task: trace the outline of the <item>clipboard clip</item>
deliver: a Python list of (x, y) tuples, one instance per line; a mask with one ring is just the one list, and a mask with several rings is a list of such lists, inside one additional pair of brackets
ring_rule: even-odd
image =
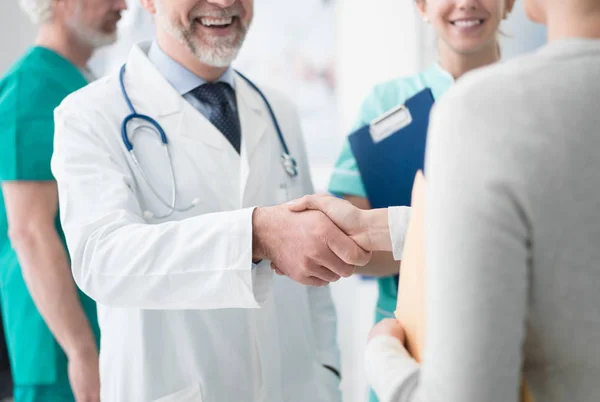
[(401, 105), (387, 112), (370, 123), (370, 133), (374, 143), (378, 143), (384, 140), (400, 130), (408, 126), (412, 123), (412, 116), (406, 105)]

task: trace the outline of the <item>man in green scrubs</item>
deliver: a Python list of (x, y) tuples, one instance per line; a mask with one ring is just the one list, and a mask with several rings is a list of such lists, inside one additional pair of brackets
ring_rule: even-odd
[(40, 27), (36, 42), (0, 81), (0, 183), (0, 302), (14, 383), (14, 402), (98, 402), (100, 385), (98, 365), (99, 330), (94, 302), (77, 290), (73, 281), (63, 235), (59, 224), (57, 190), (50, 166), (53, 149), (53, 111), (67, 95), (86, 85), (90, 78), (86, 65), (96, 47), (114, 42), (116, 35), (116, 24), (126, 6), (124, 0), (20, 0), (22, 7)]

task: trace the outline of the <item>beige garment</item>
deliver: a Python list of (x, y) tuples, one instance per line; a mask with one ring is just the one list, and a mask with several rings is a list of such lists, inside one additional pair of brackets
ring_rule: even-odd
[[(401, 322), (406, 332), (406, 346), (408, 351), (415, 360), (421, 363), (425, 334), (425, 281), (426, 273), (424, 223), (424, 213), (426, 182), (422, 172), (417, 172), (412, 192), (411, 217), (406, 236), (405, 247), (403, 253), (401, 273), (398, 289), (398, 300), (395, 314), (397, 319)], [(521, 402), (535, 402), (525, 382), (523, 382)]]

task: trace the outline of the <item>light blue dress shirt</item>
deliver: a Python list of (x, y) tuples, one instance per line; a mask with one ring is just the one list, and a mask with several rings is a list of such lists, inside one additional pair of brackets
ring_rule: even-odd
[[(192, 72), (168, 56), (160, 47), (155, 40), (151, 46), (148, 55), (149, 60), (153, 63), (158, 70), (167, 80), (185, 99), (208, 119), (210, 120), (211, 109), (208, 105), (199, 101), (191, 92), (198, 87), (208, 82)], [(225, 72), (216, 82), (224, 82), (230, 85), (236, 91), (235, 73), (230, 66)], [(233, 111), (237, 114), (237, 104), (235, 99), (229, 99)]]

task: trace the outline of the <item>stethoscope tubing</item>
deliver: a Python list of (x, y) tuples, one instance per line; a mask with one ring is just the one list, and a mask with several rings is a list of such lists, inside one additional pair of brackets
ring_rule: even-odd
[[(176, 179), (174, 173), (173, 165), (168, 145), (168, 138), (162, 126), (154, 119), (146, 115), (137, 112), (128, 94), (125, 86), (124, 77), (126, 69), (126, 63), (120, 69), (119, 75), (120, 87), (122, 95), (131, 113), (125, 117), (121, 125), (121, 134), (122, 140), (135, 165), (140, 172), (142, 179), (154, 195), (163, 205), (169, 209), (168, 213), (161, 215), (156, 215), (146, 210), (145, 215), (151, 216), (158, 219), (163, 219), (172, 215), (175, 211), (180, 212), (186, 212), (193, 208), (197, 205), (198, 201), (196, 200), (190, 205), (184, 208), (179, 208), (176, 206), (177, 202)], [(141, 165), (134, 150), (134, 146), (128, 132), (128, 125), (132, 120), (141, 120), (149, 124), (151, 129), (154, 129), (158, 133), (169, 164), (169, 173), (171, 177), (172, 186), (170, 203), (160, 194), (152, 184)], [(296, 161), (291, 155), (280, 126), (275, 114), (269, 102), (263, 92), (250, 80), (242, 74), (236, 71), (239, 76), (259, 94), (266, 106), (278, 136), (282, 150), (281, 161), (285, 171), (290, 176), (295, 178), (298, 174), (298, 170)]]

